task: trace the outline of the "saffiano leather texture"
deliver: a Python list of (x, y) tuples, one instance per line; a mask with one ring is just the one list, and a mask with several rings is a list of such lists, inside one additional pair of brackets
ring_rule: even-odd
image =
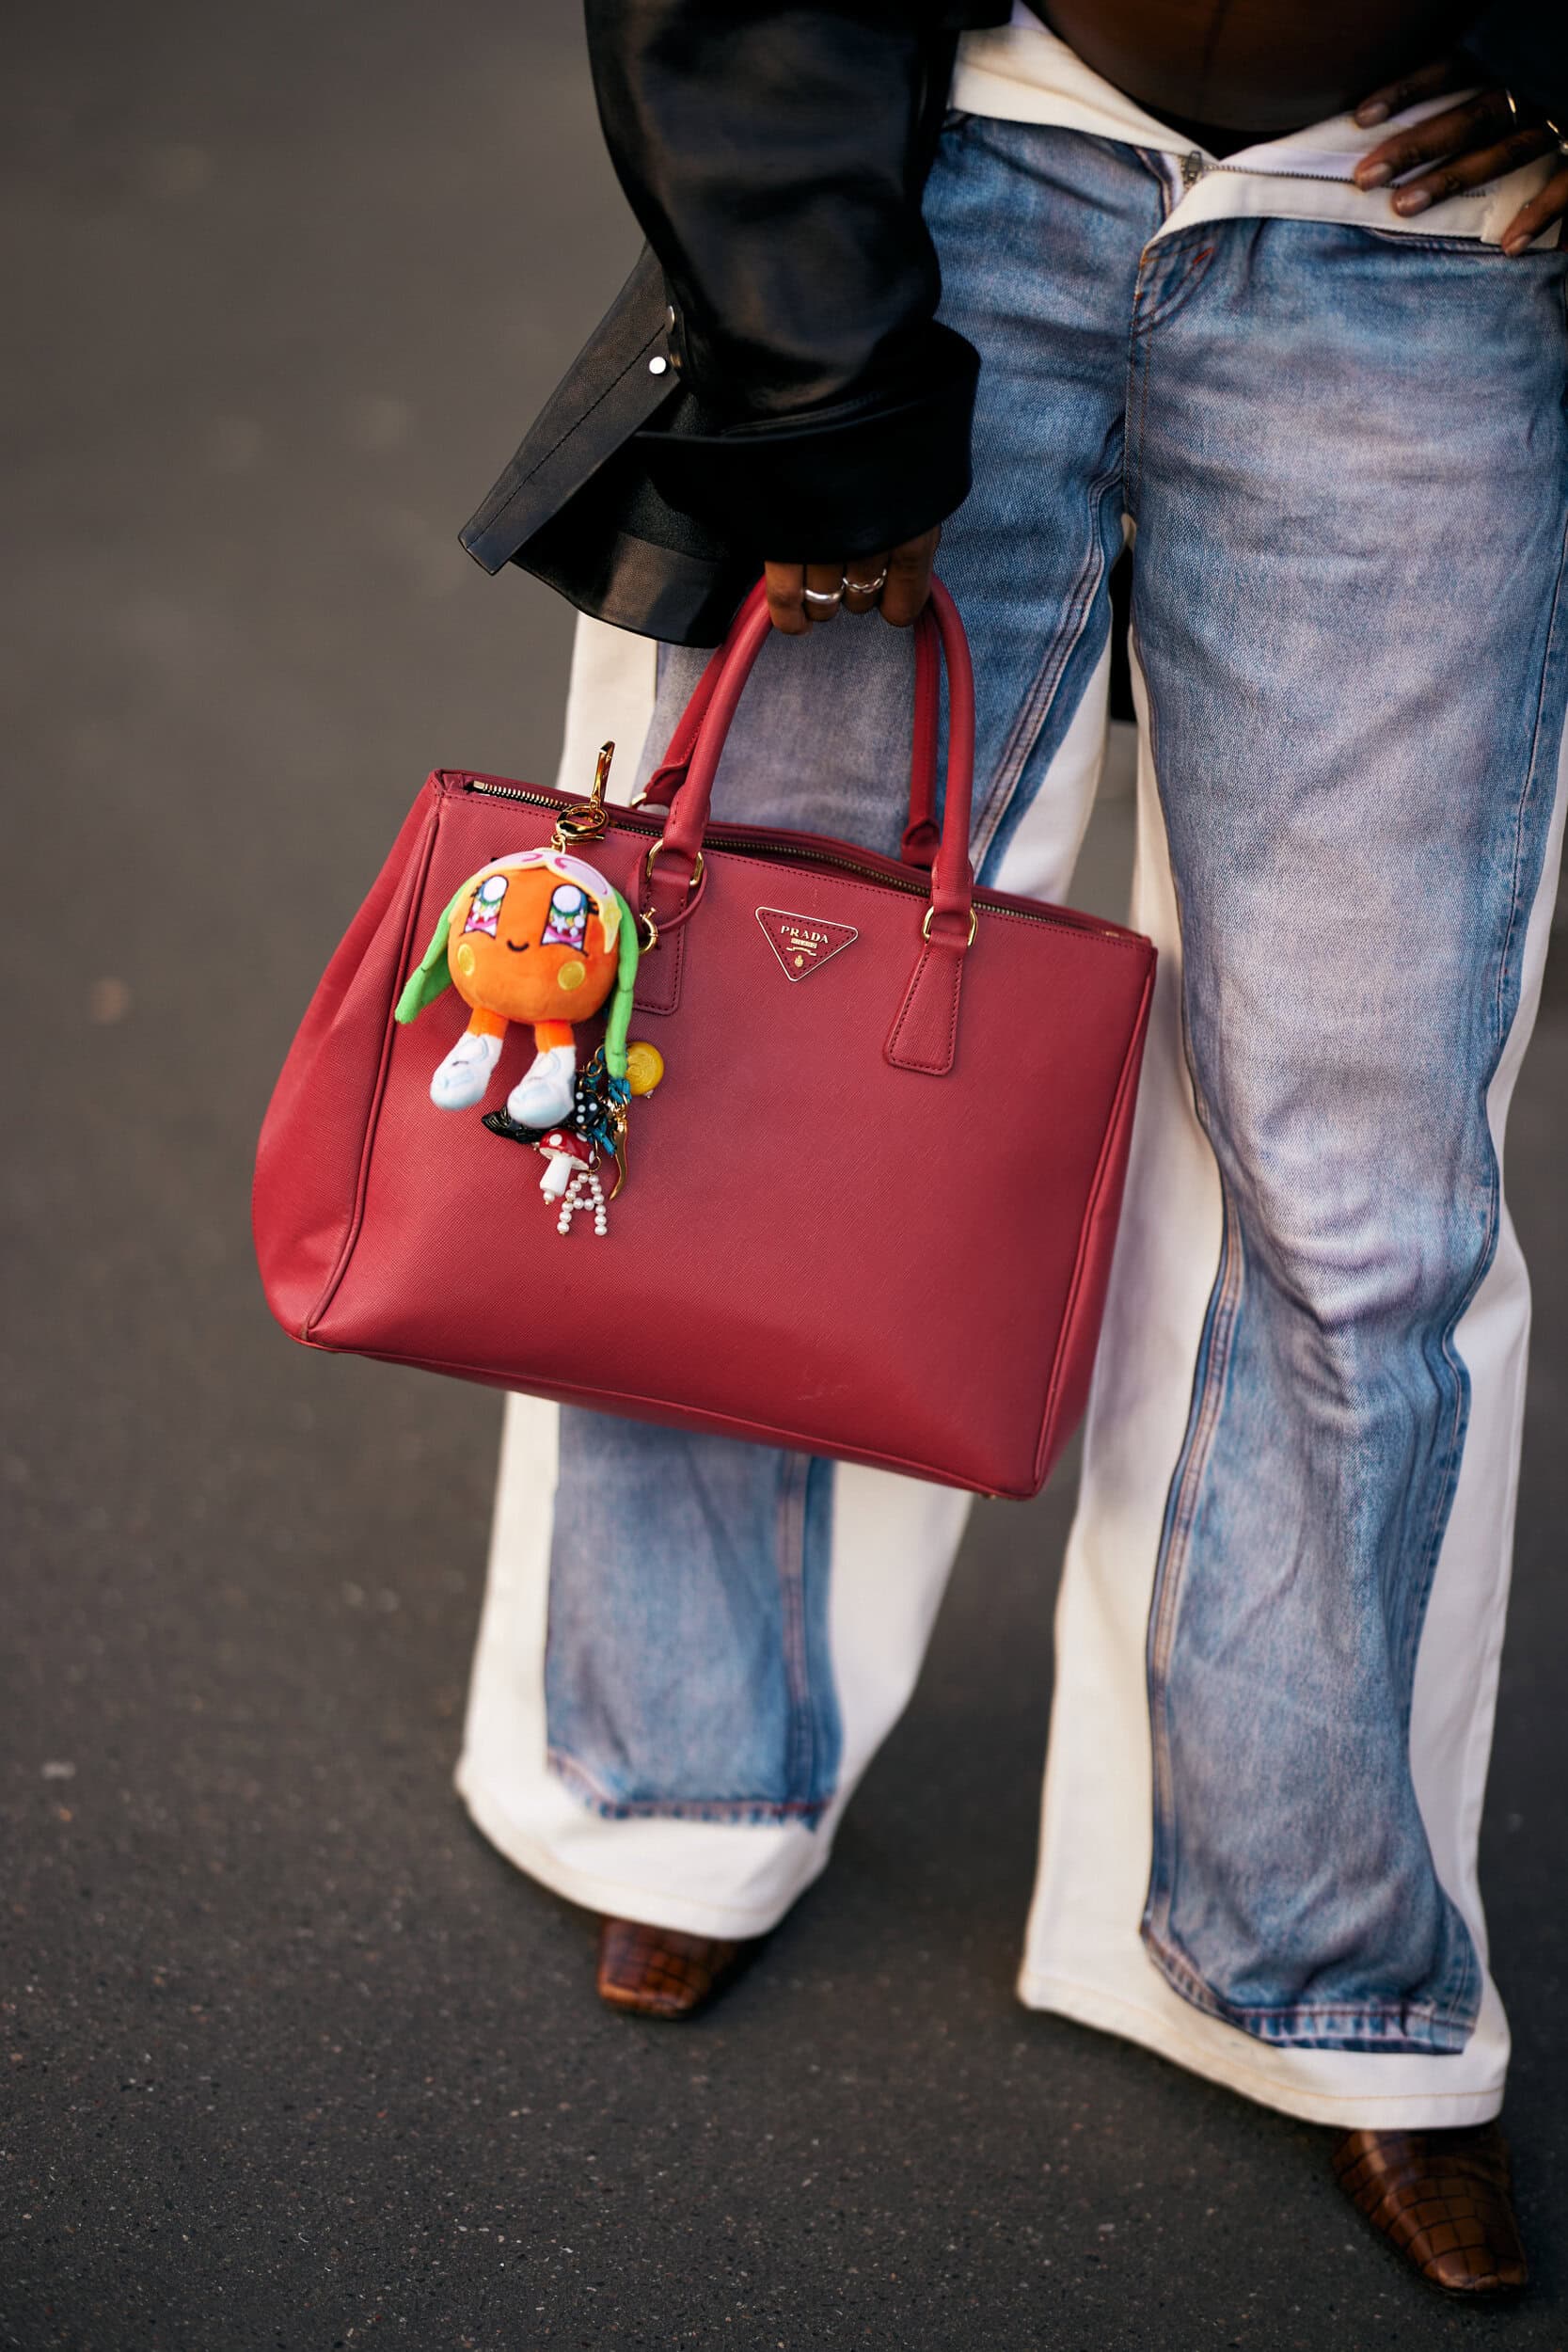
[[(1084, 1409), (1115, 1236), (1156, 958), (1147, 938), (1087, 915), (974, 887), (967, 850), (973, 760), (973, 680), (961, 623), (940, 583), (932, 604), (947, 667), (950, 753), (941, 838), (931, 858), (932, 634), (924, 639), (911, 799), (912, 863), (814, 835), (707, 822), (708, 796), (726, 729), (769, 623), (760, 591), (744, 605), (660, 771), (660, 805), (614, 810), (593, 861), (661, 930), (641, 968), (632, 1032), (657, 1045), (666, 1072), (656, 1092), (632, 1104), (628, 1176), (602, 1241), (580, 1224), (563, 1238), (539, 1193), (536, 1155), (430, 1102), (430, 1076), (461, 1030), (466, 1009), (452, 991), (407, 1028), (392, 1020), (402, 984), (464, 878), (499, 854), (544, 846), (571, 797), (455, 770), (431, 775), (314, 994), (278, 1080), (261, 1136), (254, 1194), (255, 1245), (270, 1309), (293, 1338), (611, 1412), (857, 1461), (996, 1495), (1036, 1493)], [(799, 984), (776, 949), (779, 915), (840, 946)], [(509, 1036), (495, 1081), (498, 1103), (532, 1052), (529, 1038)]]

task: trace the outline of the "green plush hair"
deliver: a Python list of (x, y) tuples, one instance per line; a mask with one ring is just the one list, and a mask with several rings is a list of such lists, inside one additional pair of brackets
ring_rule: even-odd
[(420, 1012), (452, 983), (446, 955), (450, 924), (469, 883), (466, 881), (451, 899), (419, 964), (412, 971), (398, 1000), (394, 1017), (400, 1024), (411, 1024)]
[(626, 1046), (640, 951), (636, 919), (625, 898), (616, 891), (614, 896), (621, 912), (617, 980), (610, 1007), (605, 1040), (606, 1069), (610, 1076), (624, 1081), (626, 1071)]

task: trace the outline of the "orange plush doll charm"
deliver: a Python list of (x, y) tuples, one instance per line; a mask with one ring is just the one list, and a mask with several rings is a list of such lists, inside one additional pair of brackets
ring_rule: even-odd
[(564, 850), (549, 848), (497, 858), (463, 883), (446, 909), (423, 958), (409, 977), (395, 1012), (400, 1023), (411, 1023), (450, 983), (471, 1009), (467, 1028), (433, 1074), (430, 1098), (440, 1109), (460, 1110), (478, 1105), (489, 1087), (510, 1023), (526, 1022), (533, 1026), (536, 1057), (506, 1099), (509, 1118), (518, 1127), (540, 1131), (568, 1120), (574, 1108), (578, 1065), (572, 1029), (614, 998), (605, 1044), (609, 1075), (624, 1080), (626, 1035), (638, 957), (636, 923), (621, 896), (596, 869)]
[[(650, 1045), (626, 1046), (640, 950), (637, 920), (625, 899), (598, 869), (574, 854), (577, 844), (601, 837), (608, 822), (604, 800), (613, 744), (600, 750), (591, 800), (561, 813), (549, 846), (494, 858), (464, 882), (448, 903), (421, 960), (409, 976), (394, 1010), (399, 1024), (410, 1024), (451, 985), (470, 1009), (467, 1026), (431, 1076), (430, 1097), (438, 1108), (463, 1111), (482, 1104), (498, 1065), (510, 1023), (529, 1023), (536, 1050), (531, 1065), (483, 1123), (492, 1134), (533, 1148), (546, 1162), (539, 1190), (559, 1211), (558, 1231), (568, 1234), (575, 1211), (592, 1209), (595, 1233), (607, 1232), (605, 1195), (597, 1172), (602, 1153), (616, 1164), (612, 1200), (625, 1178), (627, 1111), (631, 1095), (650, 1093), (663, 1073), (662, 1057)], [(574, 1029), (608, 1007), (604, 1036), (585, 1069), (578, 1070)]]
[[(560, 847), (496, 858), (463, 883), (445, 910), (428, 947), (399, 997), (395, 1018), (407, 1025), (451, 984), (471, 1009), (467, 1027), (433, 1073), (429, 1093), (437, 1107), (455, 1111), (477, 1106), (489, 1087), (511, 1022), (531, 1023), (536, 1050), (531, 1065), (508, 1094), (504, 1112), (492, 1112), (483, 1121), (494, 1133), (533, 1146), (546, 1161), (540, 1187), (547, 1200), (560, 1203), (559, 1231), (567, 1234), (576, 1210), (592, 1208), (595, 1232), (606, 1232), (605, 1197), (596, 1171), (601, 1151), (610, 1153), (624, 1173), (626, 1107), (632, 1091), (646, 1091), (656, 1077), (628, 1076), (626, 1041), (639, 954), (636, 921), (625, 900), (598, 870)], [(586, 1072), (578, 1072), (573, 1028), (610, 1004), (604, 1040)]]

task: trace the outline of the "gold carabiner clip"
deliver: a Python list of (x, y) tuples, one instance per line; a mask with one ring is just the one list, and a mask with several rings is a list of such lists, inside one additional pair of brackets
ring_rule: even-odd
[(610, 819), (605, 803), (605, 796), (615, 746), (613, 740), (607, 740), (599, 749), (592, 791), (587, 804), (581, 810), (564, 809), (559, 815), (552, 836), (552, 846), (558, 851), (564, 852), (578, 845), (600, 838), (607, 831)]

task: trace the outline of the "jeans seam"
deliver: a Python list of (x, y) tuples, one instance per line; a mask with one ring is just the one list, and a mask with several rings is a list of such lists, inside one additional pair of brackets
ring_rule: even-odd
[(1147, 1932), (1168, 1921), (1178, 1872), (1180, 1840), (1169, 1745), (1166, 1691), (1183, 1589), (1182, 1580), (1203, 1473), (1220, 1422), (1243, 1281), (1243, 1261), (1240, 1225), (1222, 1180), (1222, 1232), (1220, 1256), (1205, 1315), (1183, 1445), (1169, 1487), (1151, 1598), (1147, 1663), (1152, 1757), (1153, 1844), (1143, 1920)]
[[(1202, 1470), (1219, 1420), (1243, 1279), (1241, 1230), (1215, 1154), (1222, 1211), (1220, 1253), (1204, 1319), (1181, 1449), (1169, 1485), (1155, 1565), (1147, 1642), (1146, 1667), (1151, 1743), (1151, 1859), (1141, 1928), (1146, 1937), (1155, 1931), (1155, 1921), (1167, 1921), (1174, 1895), (1179, 1848), (1165, 1702), (1166, 1677), (1181, 1596), (1181, 1576)], [(1198, 1121), (1213, 1149), (1192, 1046), (1183, 957), (1180, 997), (1182, 1052)], [(1160, 775), (1158, 712), (1153, 687), (1142, 660), (1133, 615), (1133, 655), (1145, 687), (1148, 758), (1157, 794)], [(1185, 941), (1180, 886), (1172, 863), (1172, 888), (1177, 899), (1178, 933)]]
[[(1474, 2028), (1474, 2012), (1449, 1992), (1412, 2002), (1370, 1998), (1353, 2002), (1295, 2001), (1283, 2005), (1236, 2003), (1219, 1997), (1171, 1934), (1146, 1930), (1144, 1941), (1156, 1966), (1179, 1995), (1199, 2010), (1267, 2042), (1304, 2038), (1315, 2028), (1319, 2034), (1332, 2033), (1337, 2041), (1348, 2039), (1346, 2026), (1359, 2021), (1382, 2026), (1390, 2019), (1429, 2019), (1434, 2027), (1456, 2033), (1467, 2041)], [(1406, 2047), (1429, 2049), (1430, 2042), (1407, 2034), (1398, 2037)], [(1259, 2030), (1272, 2024), (1276, 2031)]]
[[(1124, 503), (1128, 513), (1136, 523), (1141, 485), (1150, 358), (1149, 345), (1140, 330), (1139, 314), (1148, 255), (1140, 260), (1131, 314), (1125, 402), (1123, 474), (1124, 478)], [(1133, 420), (1134, 389), (1136, 393), (1136, 423)]]
[(781, 1485), (777, 1543), (782, 1641), (788, 1709), (784, 1785), (791, 1789), (814, 1788), (815, 1743), (811, 1683), (804, 1628), (806, 1556), (806, 1488), (811, 1467), (808, 1456), (787, 1454)]
[[(1147, 242), (1140, 256), (1129, 318), (1128, 356), (1124, 401), (1123, 468), (1124, 506), (1128, 515), (1136, 521), (1136, 492), (1141, 477), (1144, 418), (1148, 396), (1148, 353), (1139, 319), (1152, 239)], [(1161, 227), (1169, 216), (1176, 196), (1163, 156), (1136, 147), (1132, 151), (1161, 191)], [(1135, 434), (1132, 422), (1135, 378), (1139, 379), (1137, 424)]]
[(1091, 480), (1088, 501), (1089, 534), (1080, 570), (1063, 608), (1061, 623), (1052, 635), (998, 758), (974, 835), (972, 850), (976, 871), (980, 871), (1018, 792), (1030, 759), (1048, 723), (1073, 656), (1083, 641), (1100, 588), (1108, 575), (1101, 522), (1106, 495), (1124, 475), (1121, 461)]
[(814, 1828), (831, 1801), (827, 1796), (783, 1800), (746, 1793), (679, 1798), (634, 1798), (618, 1795), (607, 1789), (586, 1764), (569, 1751), (551, 1743), (546, 1750), (547, 1766), (578, 1798), (606, 1819), (626, 1820), (658, 1819), (692, 1821), (732, 1821), (738, 1818), (755, 1821), (797, 1822)]

